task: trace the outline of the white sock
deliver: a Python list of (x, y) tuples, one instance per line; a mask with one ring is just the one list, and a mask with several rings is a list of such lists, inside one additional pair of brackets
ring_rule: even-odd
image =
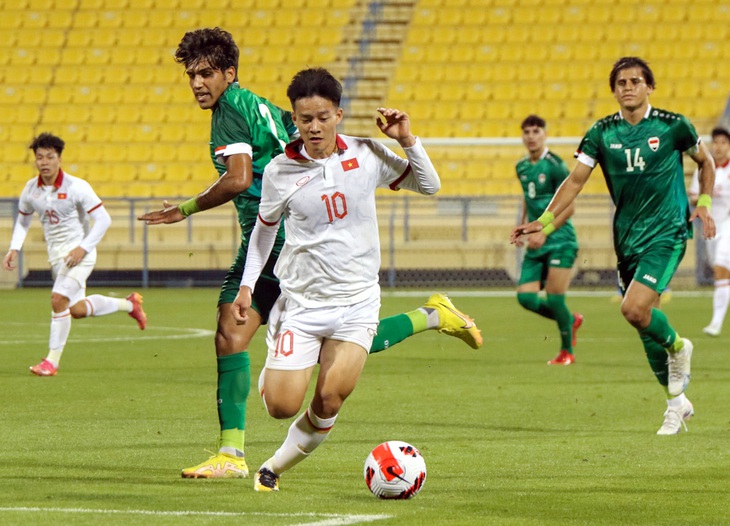
[(438, 311), (436, 309), (430, 308), (421, 307), (417, 310), (419, 310), (425, 314), (427, 318), (427, 329), (433, 329), (438, 328), (440, 323)]
[(673, 408), (677, 409), (685, 405), (688, 401), (684, 393), (683, 393), (675, 397), (667, 399), (667, 404), (669, 408)]
[(99, 295), (90, 295), (82, 300), (86, 305), (87, 317), (94, 316), (102, 316), (118, 312), (118, 311), (131, 312), (133, 308), (132, 304), (129, 300), (121, 298), (115, 298)]
[(67, 341), (71, 326), (71, 319), (70, 308), (58, 313), (52, 312), (52, 316), (49, 341), (49, 353), (46, 359), (54, 365), (54, 367), (58, 367), (63, 350)]
[(295, 420), (290, 427), (286, 439), (270, 460), (266, 463), (274, 473), (280, 474), (290, 469), (310, 455), (327, 437), (338, 415), (328, 419), (323, 419), (316, 416), (310, 407)]
[(713, 313), (711, 325), (721, 327), (727, 312), (730, 301), (730, 279), (724, 279), (715, 281), (715, 287), (713, 297)]

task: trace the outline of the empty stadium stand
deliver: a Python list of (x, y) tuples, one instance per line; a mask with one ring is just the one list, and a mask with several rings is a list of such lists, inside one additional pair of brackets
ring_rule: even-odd
[[(716, 123), (727, 101), (730, 72), (722, 58), (729, 56), (730, 5), (715, 1), (653, 1), (621, 0), (620, 6), (598, 5), (582, 0), (405, 0), (384, 1), (240, 0), (1, 0), (0, 28), (5, 38), (0, 41), (0, 116), (2, 197), (13, 197), (33, 169), (26, 145), (33, 135), (49, 129), (68, 139), (65, 168), (89, 179), (103, 195), (120, 195), (119, 179), (111, 180), (110, 172), (131, 180), (126, 190), (144, 198), (182, 189), (170, 183), (178, 178), (204, 186), (214, 175), (207, 161), (208, 114), (198, 109), (172, 54), (184, 31), (201, 26), (219, 25), (232, 31), (241, 48), (240, 75), (243, 84), (286, 108), (285, 85), (294, 72), (308, 65), (324, 65), (345, 79), (347, 112), (343, 132), (374, 136), (373, 109), (384, 104), (409, 110), (417, 132), (424, 137), (516, 137), (524, 115), (535, 112), (547, 117), (551, 136), (579, 136), (598, 118), (616, 109), (606, 79), (612, 63), (619, 55), (634, 54), (647, 58), (655, 69), (658, 83), (652, 104), (687, 114), (704, 134)], [(519, 157), (519, 148), (509, 148), (509, 159), (501, 159), (497, 147), (487, 147), (485, 156), (468, 149), (462, 159), (444, 158), (446, 147), (434, 150), (435, 163), (448, 179), (444, 193), (478, 195), (512, 192), (509, 164)], [(572, 148), (564, 146), (559, 153), (569, 158)]]

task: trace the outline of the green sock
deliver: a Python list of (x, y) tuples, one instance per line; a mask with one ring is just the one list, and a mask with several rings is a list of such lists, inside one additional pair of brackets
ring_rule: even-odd
[(680, 350), (683, 346), (683, 341), (678, 336), (676, 332), (669, 323), (665, 314), (659, 309), (653, 308), (650, 323), (646, 328), (639, 331), (641, 337), (648, 336), (655, 342), (664, 348), (675, 352)]
[(380, 352), (400, 342), (418, 332), (426, 330), (426, 314), (419, 310), (404, 314), (400, 314), (380, 320), (377, 333), (371, 346), (370, 354)]
[(221, 442), (219, 447), (231, 447), (244, 452), (244, 436), (247, 398), (250, 390), (250, 360), (247, 352), (217, 357), (218, 371), (218, 387), (217, 394), (219, 419), (221, 431)]
[(518, 301), (525, 309), (529, 310), (549, 319), (556, 319), (555, 314), (547, 301), (539, 297), (537, 293), (529, 292), (518, 292), (517, 297)]
[(663, 347), (649, 336), (645, 334), (640, 334), (640, 335), (649, 364), (659, 383), (666, 388), (668, 384), (668, 376), (667, 353), (664, 347)]
[(573, 316), (567, 306), (564, 294), (547, 294), (547, 303), (554, 314), (561, 336), (561, 349), (567, 351), (572, 354), (572, 332)]

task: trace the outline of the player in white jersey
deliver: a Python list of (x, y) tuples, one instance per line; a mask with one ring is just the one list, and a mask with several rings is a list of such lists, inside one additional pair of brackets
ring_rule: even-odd
[(380, 249), (375, 204), (375, 188), (407, 189), (430, 196), (440, 189), (440, 179), (419, 140), (411, 134), (408, 115), (396, 109), (379, 109), (378, 127), (386, 136), (396, 140), (405, 149), (405, 160), (374, 140), (337, 135), (336, 127), (342, 119), (340, 83), (326, 70), (317, 68), (299, 71), (286, 91), (293, 108), (293, 119), (301, 138), (287, 146), (284, 153), (274, 158), (264, 171), (259, 217), (251, 237), (241, 287), (232, 307), (237, 322), (244, 323), (251, 305), (252, 292), (273, 245), (280, 220), (283, 216), (287, 237), (274, 271), (280, 281), (281, 295), (271, 312), (267, 335), (268, 355), (259, 385), (269, 414), (276, 418), (291, 418), (301, 409), (315, 364), (320, 364), (314, 396), (308, 408), (294, 421), (283, 444), (256, 474), (254, 488), (258, 491), (278, 491), (280, 475), (304, 459), (327, 437), (345, 399), (354, 390), (378, 326)]
[[(712, 142), (710, 148), (716, 167), (715, 183), (713, 189), (711, 214), (717, 226), (717, 236), (713, 239), (705, 240), (708, 259), (713, 268), (714, 281), (713, 310), (712, 320), (709, 325), (704, 328), (703, 332), (711, 336), (719, 336), (722, 330), (722, 326), (730, 303), (730, 131), (722, 127), (716, 127), (711, 131)], [(695, 170), (689, 193), (690, 201), (696, 205), (700, 193), (698, 174)]]
[(86, 281), (93, 270), (96, 260), (96, 247), (111, 224), (111, 219), (101, 200), (86, 181), (64, 172), (61, 168), (61, 157), (65, 144), (63, 140), (49, 133), (42, 133), (29, 145), (35, 154), (35, 164), (40, 174), (26, 183), (19, 200), (19, 214), (15, 225), (9, 250), (3, 260), (3, 267), (9, 271), (16, 269), (18, 253), (22, 248), (29, 229), (33, 213), (37, 213), (41, 220), (54, 282), (51, 301), (52, 313), (48, 356), (38, 364), (30, 367), (31, 372), (39, 376), (55, 376), (71, 327), (71, 319), (105, 315), (121, 311), (126, 312), (137, 321), (140, 330), (146, 327), (146, 315), (142, 307), (142, 296), (135, 292), (123, 299), (97, 295), (86, 296)]

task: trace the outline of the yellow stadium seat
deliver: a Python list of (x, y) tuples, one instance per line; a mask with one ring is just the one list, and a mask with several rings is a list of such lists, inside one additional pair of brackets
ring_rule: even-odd
[(509, 26), (512, 22), (512, 10), (501, 7), (495, 7), (488, 10), (487, 13), (488, 18), (487, 18), (489, 25), (504, 26)]
[(484, 102), (485, 108), (484, 116), (486, 119), (493, 120), (506, 119), (510, 117), (511, 109), (509, 103), (495, 99), (494, 101)]
[(117, 122), (117, 115), (122, 112), (117, 105), (103, 104), (95, 104), (91, 113), (90, 111), (89, 119), (91, 123), (110, 124)]
[(555, 41), (560, 33), (563, 26), (558, 26), (551, 24), (538, 23), (531, 27), (530, 36), (530, 40), (533, 42), (542, 44)]
[(569, 85), (562, 83), (556, 82), (548, 83), (544, 88), (544, 95), (545, 99), (550, 100), (569, 100)]
[(44, 110), (43, 119), (43, 123), (57, 124), (62, 123), (67, 123), (69, 116), (69, 106), (64, 104), (54, 104), (52, 105), (47, 105)]
[(496, 44), (504, 42), (509, 31), (507, 27), (502, 25), (486, 25), (480, 28), (480, 36), (479, 41), (483, 44)]
[(164, 159), (153, 159), (153, 144), (129, 143), (127, 150), (127, 159), (132, 162), (145, 162), (153, 160), (164, 161)]
[(411, 20), (411, 29), (415, 26), (432, 26), (438, 22), (440, 10), (427, 7), (423, 7), (417, 6), (414, 10)]
[(121, 26), (128, 29), (137, 28), (147, 28), (149, 24), (149, 10), (143, 10), (136, 9), (124, 11), (124, 12), (121, 18)]

